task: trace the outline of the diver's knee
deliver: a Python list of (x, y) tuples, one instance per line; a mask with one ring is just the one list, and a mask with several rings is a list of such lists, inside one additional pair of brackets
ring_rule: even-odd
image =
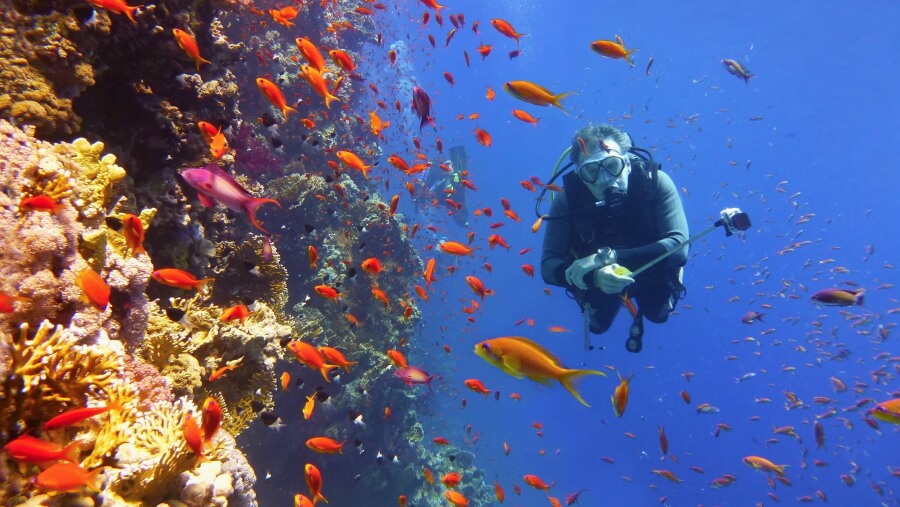
[(667, 321), (671, 312), (666, 309), (664, 309), (659, 312), (654, 314), (646, 314), (644, 315), (647, 319), (649, 321), (656, 324), (661, 324), (667, 322)]

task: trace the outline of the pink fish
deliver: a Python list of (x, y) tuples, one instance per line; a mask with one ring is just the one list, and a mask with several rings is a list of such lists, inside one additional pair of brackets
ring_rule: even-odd
[(418, 367), (410, 366), (399, 368), (394, 372), (394, 376), (402, 381), (411, 387), (417, 384), (426, 384), (431, 391), (431, 383), (434, 377)]
[(575, 493), (569, 494), (565, 496), (565, 504), (568, 506), (578, 503), (578, 498), (583, 492), (588, 491), (585, 487)]
[(762, 322), (764, 314), (759, 312), (754, 311), (750, 310), (741, 318), (741, 322), (745, 324), (751, 324), (755, 321), (758, 320)]
[(431, 100), (427, 93), (422, 89), (417, 86), (413, 86), (413, 95), (412, 108), (421, 119), (420, 130), (426, 125), (429, 125), (436, 128), (434, 117), (431, 114)]
[(188, 184), (198, 191), (198, 196), (202, 204), (207, 207), (214, 207), (217, 201), (233, 211), (246, 212), (253, 225), (266, 234), (270, 234), (255, 217), (259, 206), (265, 203), (274, 203), (281, 209), (280, 203), (274, 199), (254, 197), (245, 189), (229, 174), (215, 164), (210, 164), (203, 168), (192, 168), (183, 170), (180, 174)]

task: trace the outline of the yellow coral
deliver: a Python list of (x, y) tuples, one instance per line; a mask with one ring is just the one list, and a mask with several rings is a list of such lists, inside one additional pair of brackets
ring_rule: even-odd
[[(84, 138), (78, 138), (69, 145), (75, 152), (74, 161), (79, 170), (75, 176), (78, 186), (78, 195), (82, 203), (78, 206), (83, 216), (89, 219), (104, 216), (110, 198), (112, 185), (127, 176), (125, 170), (117, 164), (115, 155), (111, 154), (102, 155), (105, 147), (102, 142), (96, 142), (92, 144)], [(56, 145), (60, 149), (65, 149), (65, 145)]]
[(14, 374), (5, 376), (0, 382), (4, 396), (12, 403), (4, 402), (0, 408), (0, 421), (5, 429), (26, 416), (33, 420), (46, 420), (65, 409), (84, 405), (89, 396), (96, 397), (101, 394), (108, 399), (110, 387), (117, 377), (121, 364), (118, 354), (109, 347), (76, 345), (77, 338), (65, 328), (43, 321), (33, 337), (29, 338), (29, 327), (27, 323), (21, 325), (18, 339), (6, 336), (0, 338), (4, 342), (9, 342), (9, 370)]
[[(108, 242), (119, 257), (126, 257), (131, 253), (128, 248), (123, 234), (121, 228), (117, 228), (116, 234), (108, 234)], [(141, 211), (138, 217), (145, 231), (149, 230), (151, 222), (157, 213), (157, 208), (149, 208)], [(114, 218), (120, 221), (125, 217), (126, 213), (114, 213), (107, 215), (111, 218)], [(103, 231), (110, 229), (108, 222)]]

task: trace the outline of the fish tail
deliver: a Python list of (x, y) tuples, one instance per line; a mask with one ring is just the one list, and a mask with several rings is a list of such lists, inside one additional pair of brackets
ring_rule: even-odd
[(125, 6), (124, 10), (124, 14), (134, 23), (136, 24), (137, 22), (135, 18), (134, 19), (134, 14), (138, 9), (143, 7), (143, 5), (138, 5), (136, 6)]
[(631, 49), (626, 51), (624, 57), (627, 63), (633, 67), (635, 64), (633, 59), (631, 56), (631, 54), (641, 49), (639, 48), (633, 48)]
[(313, 507), (320, 500), (326, 502), (324, 503), (329, 503), (327, 499), (320, 493), (322, 492), (318, 492), (314, 495), (313, 502)]
[(854, 303), (859, 306), (863, 306), (865, 293), (864, 289), (859, 289), (853, 293), (854, 295)]
[(330, 382), (331, 381), (328, 376), (328, 374), (330, 370), (340, 368), (338, 365), (324, 364), (320, 370), (321, 373), (326, 382)]
[(575, 94), (577, 92), (567, 92), (552, 96), (550, 103), (557, 107), (567, 114), (570, 114), (563, 106), (560, 101), (567, 96)]
[(64, 448), (63, 455), (62, 459), (76, 464), (80, 463), (80, 446), (78, 442), (74, 442), (68, 446)]
[(566, 388), (579, 402), (588, 407), (591, 407), (582, 397), (575, 387), (573, 382), (580, 377), (587, 375), (596, 375), (605, 376), (605, 373), (596, 370), (578, 369), (574, 369), (572, 370), (563, 370), (563, 371), (558, 380), (562, 386)]
[(340, 102), (340, 98), (335, 96), (332, 94), (327, 92), (327, 88), (325, 92), (324, 98), (326, 105), (327, 108), (330, 109), (330, 104), (332, 101), (336, 101)]
[(296, 109), (291, 107), (286, 104), (281, 108), (285, 119), (286, 120), (287, 120), (289, 111), (290, 112), (295, 112), (299, 113)]
[(200, 279), (195, 282), (194, 286), (195, 290), (202, 291), (200, 292), (204, 291), (207, 284), (215, 280), (214, 278), (203, 278), (205, 279)]
[(267, 234), (270, 234), (261, 224), (256, 217), (256, 213), (261, 204), (270, 203), (276, 204), (281, 209), (281, 205), (277, 200), (269, 198), (251, 198), (244, 204), (244, 208), (252, 224), (257, 228)]
[(103, 477), (99, 474), (107, 467), (101, 466), (89, 472), (85, 484), (86, 487), (96, 492), (101, 492), (103, 489)]
[[(206, 64), (211, 64), (211, 62), (210, 61), (198, 56), (199, 57), (195, 60), (197, 72), (198, 70), (199, 73), (201, 64), (205, 63)], [(220, 130), (221, 132), (221, 127)]]
[(420, 126), (420, 131), (424, 126), (428, 125), (434, 127), (432, 128), (436, 128), (436, 124), (433, 116), (424, 116), (421, 121)]

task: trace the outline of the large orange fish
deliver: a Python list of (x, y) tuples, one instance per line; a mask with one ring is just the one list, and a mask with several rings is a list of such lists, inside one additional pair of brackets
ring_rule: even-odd
[(368, 178), (368, 170), (374, 166), (368, 165), (363, 162), (361, 158), (352, 152), (345, 150), (338, 150), (335, 154), (343, 163), (349, 167), (360, 171), (367, 180)]
[(311, 496), (313, 497), (312, 501), (314, 506), (320, 499), (328, 503), (328, 501), (321, 492), (323, 481), (321, 473), (317, 467), (312, 464), (307, 463), (304, 468), (306, 483)]
[(329, 370), (340, 368), (336, 365), (326, 364), (325, 359), (320, 351), (311, 345), (305, 342), (297, 340), (292, 340), (287, 345), (288, 348), (299, 361), (311, 369), (319, 371), (327, 383), (331, 381), (328, 376)]
[(299, 51), (311, 66), (320, 72), (324, 71), (325, 67), (325, 60), (318, 48), (307, 38), (300, 37), (295, 40), (295, 42)]
[(55, 464), (38, 474), (34, 481), (35, 486), (42, 491), (63, 492), (80, 492), (86, 487), (95, 491), (101, 491), (102, 483), (102, 478), (99, 474), (105, 467), (99, 467), (89, 472), (75, 463), (65, 462), (60, 462)]
[(320, 71), (308, 65), (303, 65), (301, 69), (300, 75), (309, 82), (311, 86), (325, 101), (326, 106), (329, 110), (332, 101), (340, 101), (340, 99), (332, 94)]
[(256, 83), (260, 91), (267, 100), (273, 105), (281, 110), (286, 120), (290, 111), (297, 112), (297, 110), (287, 105), (286, 99), (276, 84), (264, 78), (257, 78)]
[(453, 255), (459, 256), (468, 255), (472, 255), (474, 248), (470, 248), (458, 242), (452, 241), (444, 241), (439, 245), (439, 249), (444, 252)]
[(31, 436), (27, 434), (23, 434), (5, 445), (3, 449), (7, 455), (20, 462), (37, 464), (44, 463), (50, 463), (62, 460), (69, 461), (75, 463), (79, 462), (79, 443), (75, 442), (64, 448), (62, 448), (56, 444)]
[(174, 268), (163, 268), (155, 270), (151, 274), (151, 278), (156, 281), (165, 285), (183, 289), (191, 289), (201, 291), (205, 288), (206, 284), (214, 280), (214, 278), (197, 279), (193, 274)]
[(605, 376), (604, 372), (584, 369), (568, 369), (562, 366), (560, 361), (550, 352), (535, 342), (523, 337), (500, 337), (477, 343), (474, 350), (475, 354), (507, 373), (517, 378), (527, 377), (532, 380), (545, 384), (553, 380), (557, 381), (564, 387), (583, 405), (589, 406), (575, 388), (573, 383), (577, 378), (587, 375), (596, 375)]
[(633, 375), (630, 375), (626, 378), (624, 378), (617, 372), (620, 382), (618, 386), (615, 389), (614, 393), (611, 397), (611, 401), (613, 406), (614, 412), (617, 417), (622, 417), (627, 405), (629, 394), (629, 384)]
[(535, 105), (544, 106), (552, 105), (557, 107), (566, 112), (560, 101), (567, 96), (575, 92), (567, 92), (560, 94), (556, 94), (541, 86), (528, 81), (510, 81), (504, 84), (504, 88), (509, 94), (518, 99)]
[(776, 465), (767, 459), (757, 456), (748, 456), (741, 459), (745, 464), (758, 471), (773, 472), (780, 476), (784, 476), (784, 470), (788, 465)]
[(173, 29), (173, 35), (179, 47), (190, 57), (195, 61), (198, 73), (202, 63), (210, 64), (211, 62), (203, 58), (200, 54), (199, 48), (193, 36), (186, 32), (177, 28)]

